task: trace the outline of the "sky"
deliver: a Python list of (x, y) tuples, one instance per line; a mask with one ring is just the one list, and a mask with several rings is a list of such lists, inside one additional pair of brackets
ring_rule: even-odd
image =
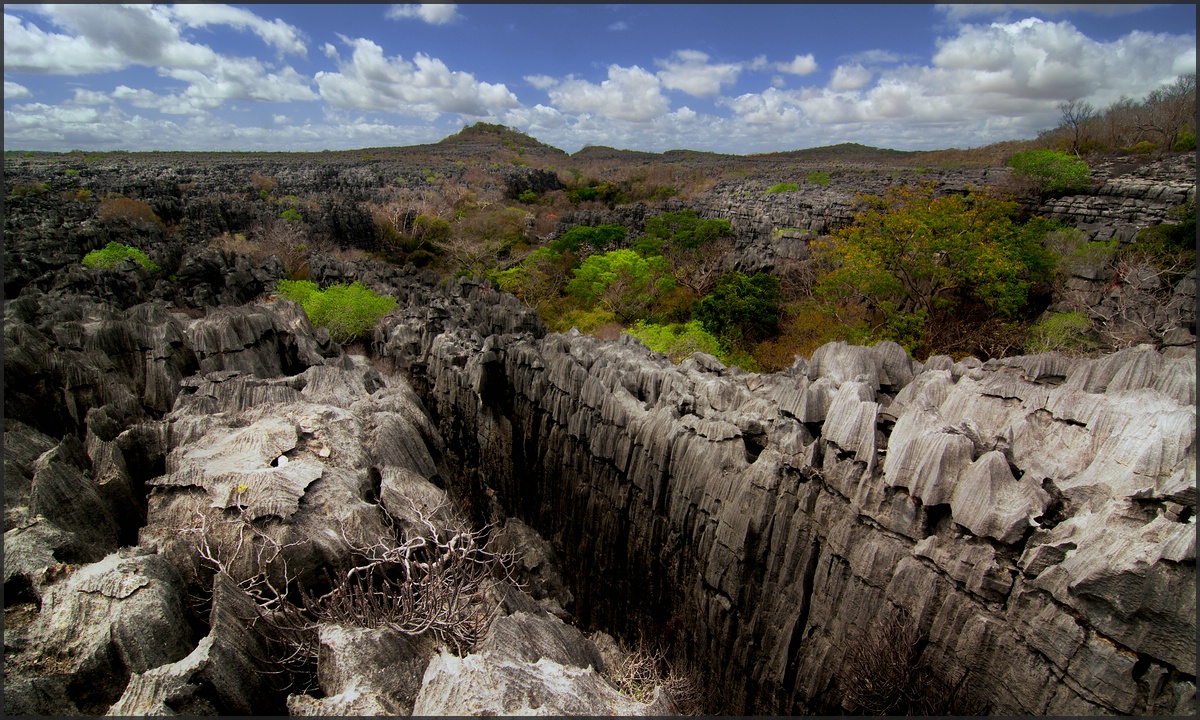
[(1058, 103), (1078, 97), (1101, 110), (1124, 96), (1136, 99), (1196, 68), (1196, 4), (1063, 5), (575, 4), (344, 5), (340, 4), (4, 5), (4, 150), (214, 150), (323, 151), (433, 143), (479, 121), (508, 126), (571, 153), (591, 144), (654, 152), (683, 149), (739, 154), (785, 151), (850, 142), (902, 150), (980, 147), (998, 141), (1030, 138), (1059, 124)]

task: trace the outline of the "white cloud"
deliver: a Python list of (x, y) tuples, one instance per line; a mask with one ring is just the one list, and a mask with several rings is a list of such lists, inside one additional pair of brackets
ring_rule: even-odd
[(527, 83), (540, 90), (547, 90), (557, 84), (558, 80), (552, 77), (544, 75), (530, 75), (523, 78)]
[(109, 104), (113, 102), (113, 98), (106, 93), (79, 88), (75, 88), (72, 102), (78, 105), (96, 105)]
[(288, 124), (289, 119), (286, 115), (280, 114), (274, 114), (272, 117), (273, 122), (280, 125)]
[(958, 21), (971, 17), (984, 17), (1008, 19), (1015, 12), (1028, 14), (1032, 13), (1049, 17), (1059, 16), (1068, 13), (1082, 13), (1110, 17), (1136, 13), (1155, 6), (1154, 4), (1115, 4), (936, 4), (935, 9), (946, 14), (948, 20)]
[(778, 71), (801, 76), (813, 73), (819, 68), (812, 53), (803, 56), (797, 55), (791, 62), (785, 63), (777, 63), (775, 67)]
[(70, 75), (117, 70), (130, 65), (130, 59), (117, 47), (97, 45), (82, 37), (44, 31), (32, 23), (27, 23), (14, 15), (4, 13), (4, 59), (5, 69), (10, 72), (44, 73)]
[(722, 85), (730, 85), (735, 83), (743, 65), (734, 63), (708, 64), (709, 56), (703, 52), (690, 50), (674, 51), (670, 60), (656, 60), (656, 64), (664, 69), (656, 73), (665, 88), (683, 91), (697, 97), (712, 97), (719, 93)]
[(616, 21), (608, 26), (607, 30), (614, 31), (623, 31), (628, 29), (629, 25), (624, 21)]
[(598, 85), (569, 76), (549, 91), (550, 99), (561, 111), (593, 114), (604, 118), (637, 122), (644, 122), (668, 113), (670, 107), (667, 98), (663, 95), (659, 78), (636, 65), (628, 68), (610, 64), (608, 71), (608, 79)]
[(235, 99), (273, 102), (318, 99), (307, 80), (288, 65), (272, 73), (257, 59), (220, 55), (207, 46), (184, 41), (180, 27), (203, 27), (215, 24), (250, 30), (281, 52), (307, 53), (297, 30), (281, 21), (267, 21), (246, 10), (224, 6), (174, 6), (59, 5), (33, 8), (69, 34), (51, 33), (6, 13), (4, 46), (6, 71), (74, 75), (116, 71), (132, 66), (154, 67), (161, 76), (188, 83), (180, 92), (162, 94), (148, 90), (135, 91), (123, 84), (111, 97), (142, 107), (175, 114), (196, 114), (218, 107), (226, 100)]
[(418, 19), (430, 24), (436, 25), (449, 24), (461, 18), (457, 11), (457, 4), (400, 4), (392, 6), (385, 14), (385, 18), (394, 19)]
[(873, 77), (873, 73), (860, 64), (853, 64), (849, 65), (841, 65), (836, 68), (829, 83), (829, 88), (836, 91), (849, 90), (857, 90), (867, 85)]
[(280, 20), (268, 21), (247, 10), (226, 5), (192, 4), (178, 4), (170, 7), (169, 12), (170, 16), (189, 27), (205, 27), (209, 25), (225, 25), (242, 30), (250, 30), (268, 44), (283, 53), (293, 53), (303, 56), (307, 55), (307, 49), (301, 38), (302, 34), (298, 29)]
[(338, 60), (338, 72), (317, 72), (315, 79), (323, 98), (337, 108), (387, 111), (419, 117), (432, 121), (444, 112), (482, 116), (521, 105), (515, 95), (503, 84), (494, 84), (478, 81), (469, 73), (449, 70), (442, 61), (420, 53), (410, 63), (399, 56), (386, 58), (380, 46), (367, 39), (343, 39), (354, 50), (349, 62)]
[(26, 87), (15, 82), (4, 80), (4, 99), (6, 100), (32, 97), (32, 93)]
[(874, 84), (872, 71), (858, 63), (836, 67), (828, 87), (786, 91), (775, 88), (718, 101), (734, 111), (736, 127), (771, 127), (776, 133), (795, 135), (808, 125), (874, 145), (884, 144), (884, 137), (916, 147), (946, 147), (950, 137), (969, 139), (977, 145), (1031, 135), (1058, 122), (1057, 102), (1077, 96), (1103, 108), (1123, 95), (1136, 98), (1177, 76), (1180, 67), (1195, 69), (1195, 37), (1134, 31), (1112, 42), (1098, 42), (1083, 35), (1072, 24), (1027, 19), (1012, 23), (960, 27), (955, 36), (940, 40), (931, 65), (907, 65), (879, 70)]

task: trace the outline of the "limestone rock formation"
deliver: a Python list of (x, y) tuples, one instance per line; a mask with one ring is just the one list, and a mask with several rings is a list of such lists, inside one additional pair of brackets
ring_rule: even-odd
[[(516, 515), (552, 541), (569, 573), (576, 613), (586, 625), (629, 630), (650, 625), (669, 626), (686, 657), (699, 666), (727, 712), (824, 712), (838, 709), (847, 641), (893, 606), (910, 613), (927, 642), (922, 655), (959, 694), (946, 707), (986, 707), (990, 713), (1177, 712), (1194, 707), (1195, 362), (1143, 347), (1088, 361), (1050, 355), (992, 361), (931, 359), (918, 364), (893, 347), (826, 346), (785, 374), (759, 378), (698, 356), (675, 367), (629, 339), (609, 344), (586, 336), (512, 332), (512, 320), (493, 328), (477, 307), (488, 299), (471, 285), (448, 288), (435, 311), (411, 305), (376, 335), (377, 348), (411, 375), (459, 463), (450, 475), (452, 491), (464, 498), (496, 497), (475, 507), (484, 520)], [(444, 660), (445, 673), (470, 673), (473, 666)], [(1070, 626), (1073, 641), (1048, 639)], [(1041, 694), (1012, 690), (1044, 686)]]

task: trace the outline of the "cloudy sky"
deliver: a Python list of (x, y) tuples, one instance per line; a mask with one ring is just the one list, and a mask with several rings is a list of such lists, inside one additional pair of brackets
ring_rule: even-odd
[(1000, 140), (1030, 138), (1058, 123), (1057, 102), (1080, 97), (1101, 109), (1123, 96), (1138, 98), (1196, 67), (1196, 5), (720, 5), (379, 5), (4, 5), (4, 146), (6, 150), (332, 150), (430, 143), (480, 120), (510, 126), (571, 153), (590, 144), (659, 152), (679, 148), (743, 154), (798, 149), (850, 141), (905, 150), (976, 147)]

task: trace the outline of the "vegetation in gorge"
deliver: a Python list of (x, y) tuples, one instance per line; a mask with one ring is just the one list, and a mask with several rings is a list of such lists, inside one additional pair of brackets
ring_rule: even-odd
[(321, 291), (314, 282), (304, 280), (282, 280), (277, 285), (275, 291), (278, 296), (299, 303), (315, 327), (326, 328), (334, 342), (345, 344), (365, 337), (382, 317), (396, 308), (398, 303), (395, 298), (383, 296), (356, 282), (348, 284), (335, 284)]

